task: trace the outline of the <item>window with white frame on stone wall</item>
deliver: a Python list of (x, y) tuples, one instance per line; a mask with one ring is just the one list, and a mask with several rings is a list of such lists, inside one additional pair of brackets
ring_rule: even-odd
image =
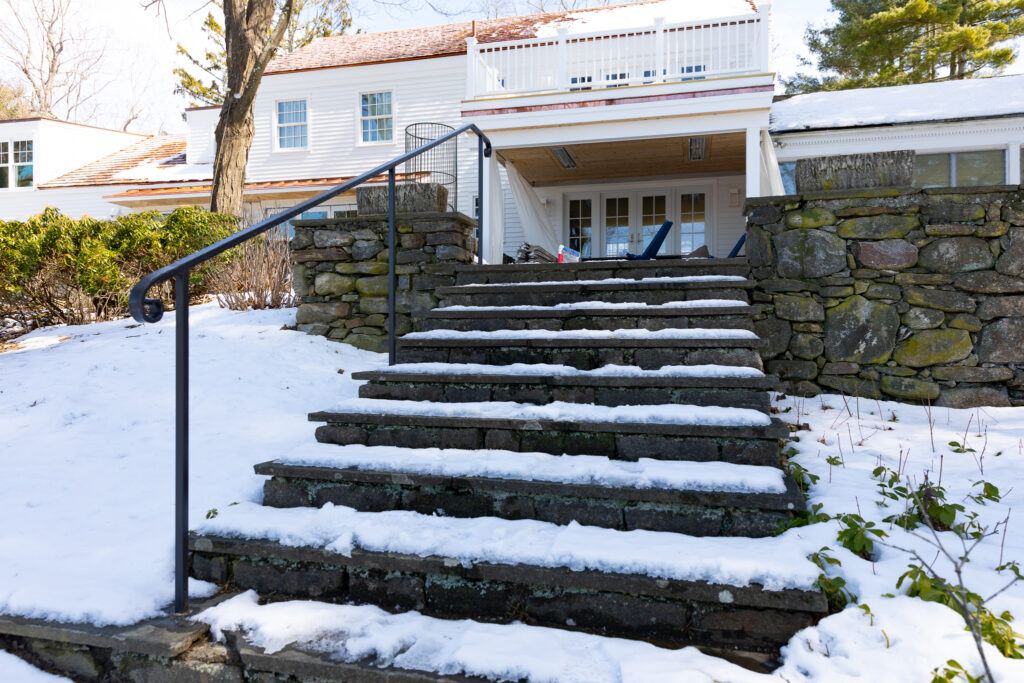
[(393, 117), (392, 94), (389, 90), (380, 92), (362, 93), (360, 97), (360, 119), (361, 141), (365, 143), (388, 143), (393, 141)]
[(29, 140), (19, 141), (0, 141), (0, 189), (25, 188), (31, 188), (34, 183), (34, 158), (33, 141)]
[(955, 187), (1001, 185), (1006, 182), (1006, 150), (980, 150), (978, 151), (962, 151), (933, 154), (920, 154), (915, 155), (914, 186), (923, 188), (938, 187)]
[(308, 130), (308, 105), (305, 99), (277, 101), (276, 105), (275, 119), (276, 135), (277, 150), (303, 150), (308, 148), (309, 139)]

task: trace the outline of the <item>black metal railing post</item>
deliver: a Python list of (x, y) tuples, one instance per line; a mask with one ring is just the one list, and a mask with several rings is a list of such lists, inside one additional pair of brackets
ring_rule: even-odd
[(189, 269), (175, 274), (175, 346), (176, 372), (175, 421), (176, 425), (175, 440), (175, 599), (175, 612), (182, 613), (188, 610), (187, 570), (188, 552), (188, 519), (189, 419), (189, 333), (188, 314), (189, 292)]
[(468, 124), (358, 176), (172, 263), (145, 276), (132, 289), (129, 296), (129, 309), (134, 319), (141, 323), (156, 323), (162, 319), (164, 308), (161, 300), (147, 297), (150, 288), (174, 280), (176, 313), (175, 350), (175, 589), (174, 610), (180, 613), (188, 611), (188, 515), (189, 441), (189, 333), (188, 322), (189, 274), (191, 270), (232, 248), (264, 233), (345, 192), (379, 177), (386, 171), (388, 176), (389, 244), (389, 293), (388, 308), (389, 364), (395, 364), (396, 332), (396, 293), (397, 287), (396, 260), (397, 240), (395, 220), (396, 167), (464, 133), (472, 132), (478, 136), (478, 180), (480, 215), (478, 219), (479, 234), (478, 257), (482, 264), (483, 207), (483, 157), (489, 157), (492, 152), (490, 141), (475, 124)]
[(388, 173), (388, 217), (389, 251), (388, 257), (389, 267), (388, 294), (388, 343), (389, 365), (395, 365), (396, 361), (396, 293), (397, 287), (396, 264), (396, 223), (395, 219), (396, 203), (395, 169), (393, 166)]
[(483, 265), (484, 205), (484, 178), (483, 180), (485, 150), (484, 149), (484, 138), (478, 135), (478, 185), (477, 230), (477, 240), (478, 238), (477, 251), (478, 265)]

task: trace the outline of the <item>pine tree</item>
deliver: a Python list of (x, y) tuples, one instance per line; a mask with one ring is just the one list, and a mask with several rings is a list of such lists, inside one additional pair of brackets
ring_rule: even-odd
[(788, 93), (917, 83), (985, 76), (999, 74), (1017, 56), (1009, 41), (1024, 35), (1024, 0), (832, 0), (832, 9), (839, 14), (835, 25), (817, 29), (809, 26), (805, 33), (805, 42), (813, 57), (802, 61), (807, 66), (815, 64), (822, 75), (818, 77), (801, 73), (783, 81)]
[[(177, 47), (177, 52), (191, 63), (191, 68), (180, 67), (173, 70), (178, 80), (176, 91), (189, 97), (193, 105), (218, 105), (223, 102), (226, 71), (226, 56), (223, 24), (211, 11), (204, 21), (203, 30), (208, 46), (201, 58), (194, 56), (179, 43)], [(287, 53), (300, 48), (319, 38), (342, 34), (352, 26), (348, 0), (295, 0), (293, 14), (277, 51)]]

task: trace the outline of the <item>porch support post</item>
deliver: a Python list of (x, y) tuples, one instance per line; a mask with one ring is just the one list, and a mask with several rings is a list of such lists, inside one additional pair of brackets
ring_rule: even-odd
[(746, 129), (745, 144), (745, 198), (761, 197), (761, 177), (762, 171), (760, 141), (761, 134), (759, 128), (750, 128)]
[(1012, 143), (1008, 145), (1006, 156), (1006, 184), (1013, 185), (1022, 185), (1021, 155), (1021, 143)]
[(658, 83), (667, 82), (666, 67), (665, 33), (664, 31), (664, 17), (657, 17), (655, 20), (655, 69), (653, 82)]
[(477, 74), (479, 55), (477, 44), (477, 39), (474, 37), (466, 37), (467, 49), (466, 60), (466, 74), (467, 78), (466, 85), (466, 99), (472, 99), (476, 96), (477, 80)]

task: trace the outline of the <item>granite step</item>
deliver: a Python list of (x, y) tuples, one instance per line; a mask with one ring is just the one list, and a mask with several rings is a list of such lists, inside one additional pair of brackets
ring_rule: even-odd
[(417, 372), (410, 367), (408, 371), (369, 371), (354, 373), (353, 379), (367, 381), (358, 389), (361, 398), (446, 402), (491, 401), (543, 404), (559, 401), (609, 406), (634, 405), (683, 404), (702, 406), (728, 406), (753, 409), (769, 413), (770, 401), (767, 391), (777, 386), (777, 376), (732, 377), (710, 376), (627, 376), (576, 374), (519, 374), (501, 371), (504, 366), (491, 366), (478, 372)]
[[(321, 443), (418, 448), (497, 449), (521, 452), (539, 452), (557, 455), (597, 455), (619, 460), (633, 461), (643, 458), (666, 460), (718, 461), (750, 465), (781, 466), (779, 440), (788, 437), (788, 427), (775, 417), (765, 426), (729, 426), (632, 422), (605, 422), (551, 419), (513, 419), (494, 417), (457, 417), (359, 412), (322, 411), (309, 414), (309, 421), (325, 423), (316, 428), (316, 440)], [(494, 405), (494, 415), (506, 414), (508, 403), (498, 403)]]
[[(339, 603), (374, 604), (390, 611), (416, 610), (429, 616), (508, 623), (513, 621), (644, 640), (673, 646), (706, 645), (774, 653), (798, 630), (815, 622), (827, 609), (825, 597), (812, 587), (818, 571), (799, 544), (784, 538), (701, 538), (662, 532), (614, 530), (574, 525), (559, 526), (531, 520), (467, 519), (421, 515), (405, 511), (366, 513), (342, 507), (278, 509), (243, 503), (201, 523), (190, 541), (193, 577), (278, 598), (300, 598)], [(573, 555), (568, 548), (589, 549)]]
[[(564, 525), (571, 522), (626, 531), (636, 529), (682, 533), (692, 536), (733, 536), (760, 537), (772, 535), (799, 510), (804, 509), (803, 497), (792, 479), (771, 467), (765, 474), (783, 480), (784, 491), (715, 490), (715, 487), (736, 488), (727, 481), (713, 482), (718, 467), (757, 470), (748, 466), (701, 463), (697, 466), (714, 469), (708, 482), (695, 481), (687, 488), (638, 487), (634, 485), (567, 482), (508, 476), (485, 476), (424, 472), (400, 465), (386, 469), (387, 457), (370, 458), (351, 466), (314, 465), (278, 460), (255, 465), (255, 474), (270, 476), (264, 485), (263, 505), (278, 507), (320, 506), (329, 503), (368, 512), (399, 510), (463, 518), (486, 517), (535, 520)], [(555, 456), (580, 460), (588, 456)], [(671, 463), (695, 469), (693, 463)], [(402, 449), (408, 457), (418, 449)], [(499, 456), (481, 454), (483, 458)]]
[(500, 365), (516, 363), (568, 365), (583, 370), (589, 370), (608, 365), (635, 366), (644, 369), (657, 369), (667, 365), (716, 365), (739, 366), (764, 369), (758, 350), (763, 343), (760, 339), (718, 338), (563, 338), (554, 336), (546, 338), (489, 338), (485, 336), (470, 336), (454, 339), (407, 336), (397, 340), (397, 359), (399, 363), (466, 363)]
[(610, 260), (586, 261), (575, 263), (488, 265), (469, 265), (456, 267), (456, 284), (492, 284), (497, 283), (616, 278), (629, 277), (653, 277), (699, 275), (733, 275), (746, 277), (750, 271), (749, 263), (744, 257), (737, 258), (703, 259), (657, 259), (652, 261)]
[(697, 307), (681, 305), (696, 302), (676, 302), (671, 306), (640, 306), (607, 304), (600, 308), (601, 302), (587, 302), (599, 305), (582, 308), (506, 306), (502, 307), (472, 307), (454, 306), (435, 309), (428, 313), (422, 324), (424, 330), (448, 329), (469, 331), (516, 330), (638, 329), (657, 330), (665, 329), (708, 328), (753, 330), (753, 316), (760, 312), (760, 307), (736, 303), (726, 305)]
[(442, 300), (442, 306), (462, 305), (473, 306), (500, 306), (529, 305), (550, 306), (563, 303), (593, 301), (616, 303), (636, 302), (657, 305), (675, 301), (688, 301), (710, 299), (732, 300), (749, 304), (749, 291), (755, 287), (755, 282), (746, 279), (728, 280), (678, 280), (627, 279), (623, 280), (586, 280), (567, 282), (546, 281), (529, 283), (470, 285), (439, 287), (435, 292)]

